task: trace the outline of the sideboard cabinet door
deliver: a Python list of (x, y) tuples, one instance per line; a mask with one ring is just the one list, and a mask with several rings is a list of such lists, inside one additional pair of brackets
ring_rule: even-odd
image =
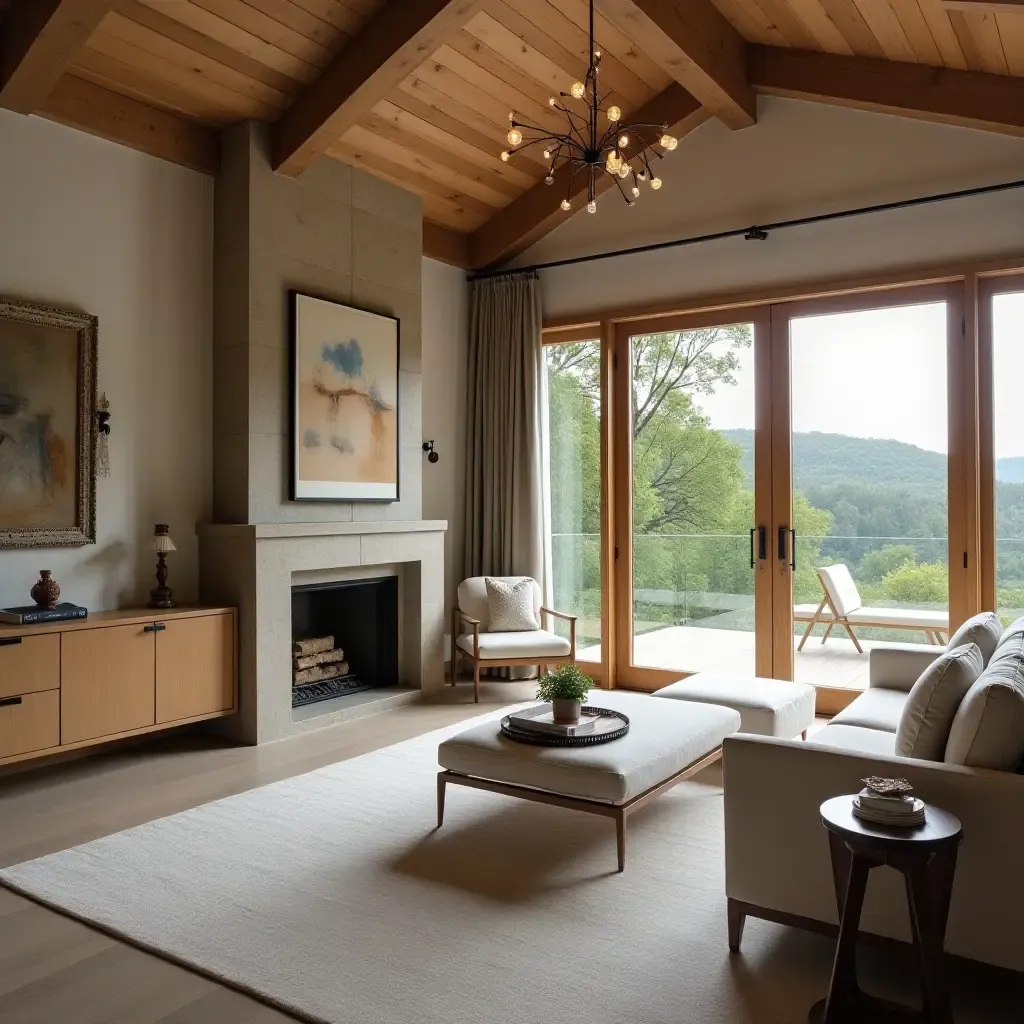
[(156, 633), (156, 720), (159, 725), (232, 709), (234, 705), (234, 659), (235, 645), (233, 616), (228, 614), (172, 619), (159, 622), (163, 628)]
[(155, 725), (154, 633), (146, 631), (143, 624), (67, 631), (61, 635), (61, 744), (69, 744)]

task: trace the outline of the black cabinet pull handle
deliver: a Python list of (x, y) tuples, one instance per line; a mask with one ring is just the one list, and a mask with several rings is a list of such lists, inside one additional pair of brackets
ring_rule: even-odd
[(20, 695), (15, 697), (0, 698), (0, 707), (21, 705), (23, 699)]
[(154, 624), (149, 624), (143, 627), (143, 632), (150, 632), (154, 633), (166, 630), (166, 625), (159, 623), (152, 623)]
[(0, 646), (6, 646), (21, 645), (23, 638), (21, 637), (10, 637), (8, 638), (0, 638)]

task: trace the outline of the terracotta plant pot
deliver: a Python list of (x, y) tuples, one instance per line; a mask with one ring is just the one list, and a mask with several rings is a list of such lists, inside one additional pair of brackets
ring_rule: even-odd
[(552, 703), (552, 711), (554, 722), (563, 725), (573, 725), (578, 723), (581, 717), (582, 702), (577, 700), (561, 699), (554, 699)]
[(38, 607), (45, 609), (52, 609), (56, 607), (60, 596), (60, 588), (56, 581), (51, 578), (51, 570), (41, 570), (39, 579), (31, 589), (30, 595)]

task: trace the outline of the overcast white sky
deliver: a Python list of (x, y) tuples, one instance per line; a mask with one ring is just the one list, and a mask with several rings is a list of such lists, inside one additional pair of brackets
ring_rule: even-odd
[[(793, 424), (795, 432), (816, 431), (903, 441), (934, 452), (947, 452), (946, 357), (945, 303), (929, 304), (796, 319), (792, 324)], [(1024, 292), (997, 297), (995, 307), (996, 457), (1024, 455), (1024, 404), (1020, 397), (1020, 383), (1024, 378)], [(716, 429), (754, 428), (753, 351), (741, 352), (742, 363), (736, 387), (722, 387), (712, 396), (698, 396), (698, 402)]]

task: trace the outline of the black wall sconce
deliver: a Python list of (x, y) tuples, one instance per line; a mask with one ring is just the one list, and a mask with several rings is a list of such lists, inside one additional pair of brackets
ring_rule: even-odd
[(439, 460), (439, 456), (435, 449), (435, 442), (432, 440), (422, 442), (422, 447), (423, 451), (428, 453), (427, 457), (429, 462), (432, 464), (436, 464)]

